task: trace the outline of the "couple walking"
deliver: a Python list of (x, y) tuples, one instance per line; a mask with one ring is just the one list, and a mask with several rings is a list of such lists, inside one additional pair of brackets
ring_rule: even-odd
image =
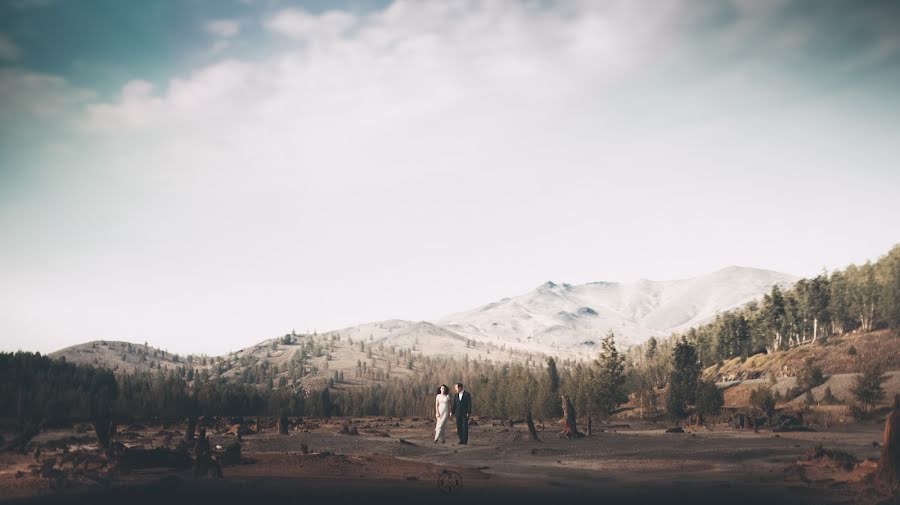
[(472, 409), (471, 395), (464, 388), (463, 383), (456, 383), (455, 388), (455, 394), (451, 395), (447, 385), (440, 385), (435, 401), (435, 407), (436, 423), (434, 443), (440, 442), (445, 444), (445, 432), (447, 422), (450, 416), (455, 416), (459, 445), (467, 445), (468, 439), (468, 424)]

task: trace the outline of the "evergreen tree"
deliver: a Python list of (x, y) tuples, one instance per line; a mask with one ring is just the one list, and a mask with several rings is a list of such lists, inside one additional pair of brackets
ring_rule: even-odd
[(628, 402), (628, 395), (625, 389), (624, 356), (618, 353), (614, 342), (615, 336), (611, 330), (608, 335), (603, 339), (601, 355), (594, 363), (597, 370), (595, 380), (594, 405), (597, 413), (609, 417), (621, 404)]
[(552, 356), (547, 359), (547, 377), (548, 389), (546, 397), (546, 403), (551, 417), (560, 417), (562, 414), (562, 408), (559, 399), (560, 378), (557, 366), (556, 361)]
[(722, 391), (713, 381), (700, 381), (696, 395), (696, 405), (697, 413), (704, 417), (718, 416), (724, 404), (724, 396)]
[(889, 252), (887, 256), (879, 261), (879, 276), (882, 280), (884, 286), (882, 295), (880, 299), (882, 305), (881, 312), (887, 324), (896, 331), (900, 333), (900, 245), (897, 245)]
[(868, 360), (864, 363), (861, 374), (855, 377), (851, 391), (858, 404), (851, 409), (857, 417), (864, 418), (869, 416), (873, 408), (885, 399), (885, 392), (882, 385), (889, 378), (884, 373), (884, 367), (878, 360)]
[(684, 418), (687, 414), (687, 405), (694, 403), (700, 374), (700, 368), (695, 347), (684, 338), (675, 345), (673, 369), (669, 377), (669, 388), (667, 402), (667, 411), (676, 418)]
[(785, 346), (786, 313), (784, 297), (777, 285), (772, 288), (771, 293), (764, 296), (763, 301), (762, 313), (763, 323), (770, 336), (768, 340), (767, 347), (774, 351), (777, 351)]

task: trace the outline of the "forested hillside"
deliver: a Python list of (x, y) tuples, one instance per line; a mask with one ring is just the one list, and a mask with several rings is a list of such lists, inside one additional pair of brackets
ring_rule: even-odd
[[(813, 278), (800, 280), (790, 289), (783, 291), (776, 286), (759, 301), (754, 301), (739, 309), (720, 314), (713, 322), (694, 328), (673, 338), (684, 337), (695, 345), (702, 365), (708, 366), (734, 358), (744, 358), (761, 353), (772, 353), (802, 345), (814, 345), (823, 338), (855, 331), (868, 332), (878, 329), (900, 330), (900, 246), (895, 246), (891, 251), (874, 263), (868, 262), (860, 266), (854, 265), (829, 273), (825, 272)], [(632, 356), (639, 361), (640, 356), (660, 344), (655, 340), (633, 349)]]
[(760, 376), (822, 375), (822, 369), (849, 374), (877, 362), (869, 372), (874, 381), (885, 367), (895, 366), (895, 343), (900, 320), (900, 246), (875, 262), (801, 280), (790, 290), (773, 289), (762, 300), (721, 315), (713, 322), (668, 339), (654, 339), (621, 353), (615, 344), (620, 337), (611, 332), (602, 339), (599, 352), (582, 360), (560, 359), (465, 341), (467, 352), (458, 357), (424, 355), (423, 344), (410, 334), (407, 348), (387, 344), (391, 340), (376, 341), (375, 332), (350, 336), (335, 332), (307, 335), (292, 333), (219, 357), (181, 356), (143, 345), (120, 342), (95, 342), (59, 351), (55, 360), (26, 353), (2, 354), (4, 379), (1, 399), (5, 405), (16, 405), (7, 415), (40, 423), (54, 417), (90, 416), (99, 406), (83, 399), (102, 384), (113, 385), (105, 390), (111, 415), (179, 417), (201, 413), (207, 415), (430, 415), (436, 386), (463, 381), (474, 394), (475, 414), (519, 418), (530, 412), (540, 418), (560, 415), (560, 393), (570, 396), (578, 413), (606, 417), (631, 399), (661, 413), (664, 401), (677, 397), (667, 408), (677, 418), (693, 410), (714, 413), (721, 404), (707, 380), (756, 365)]

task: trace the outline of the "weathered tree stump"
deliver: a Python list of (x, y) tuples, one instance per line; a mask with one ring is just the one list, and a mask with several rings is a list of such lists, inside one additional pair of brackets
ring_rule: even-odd
[(184, 441), (194, 441), (195, 437), (197, 422), (198, 420), (196, 416), (192, 416), (188, 418), (187, 426), (184, 437)]
[(278, 421), (278, 431), (280, 435), (288, 435), (289, 429), (289, 423), (287, 415), (282, 415)]
[(225, 448), (224, 463), (231, 466), (238, 465), (241, 463), (241, 443), (236, 442), (229, 445)]
[(533, 440), (539, 442), (541, 441), (538, 436), (538, 434), (533, 420), (532, 413), (528, 411), (526, 418), (526, 422), (530, 433)]
[(585, 435), (577, 430), (576, 415), (575, 409), (567, 395), (561, 395), (561, 401), (564, 415), (563, 420), (563, 430), (560, 434), (561, 437), (570, 438), (579, 438)]
[(93, 422), (95, 431), (98, 441), (98, 445), (101, 450), (109, 449), (110, 434), (112, 423), (108, 416), (97, 416)]
[(206, 453), (210, 452), (210, 443), (206, 433), (206, 429), (205, 426), (201, 426), (199, 430), (197, 441), (194, 447), (195, 456), (199, 456)]
[(894, 408), (887, 418), (885, 426), (882, 451), (878, 467), (878, 480), (891, 491), (895, 491), (900, 490), (900, 395), (895, 396)]

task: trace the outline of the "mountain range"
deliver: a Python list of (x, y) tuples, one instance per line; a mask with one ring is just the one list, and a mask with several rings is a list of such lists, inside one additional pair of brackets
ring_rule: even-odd
[[(732, 266), (704, 275), (685, 279), (665, 281), (641, 280), (627, 283), (609, 282), (595, 282), (577, 285), (547, 281), (530, 292), (497, 301), (431, 322), (386, 321), (336, 330), (341, 335), (371, 336), (374, 341), (391, 345), (404, 346), (415, 341), (430, 348), (438, 341), (449, 350), (456, 344), (471, 340), (526, 352), (572, 356), (593, 355), (601, 339), (610, 331), (615, 332), (617, 344), (624, 347), (642, 343), (652, 337), (663, 337), (709, 322), (718, 314), (760, 298), (774, 286), (786, 288), (792, 285), (799, 277), (768, 270)], [(430, 350), (440, 354), (440, 347)]]
[[(475, 358), (491, 354), (490, 359), (512, 359), (530, 354), (543, 354), (577, 359), (596, 356), (602, 338), (611, 331), (615, 332), (617, 345), (622, 348), (641, 343), (652, 337), (664, 337), (708, 322), (719, 314), (760, 298), (774, 286), (786, 288), (798, 280), (796, 276), (762, 269), (731, 266), (707, 274), (685, 279), (665, 281), (640, 280), (632, 282), (594, 282), (578, 285), (548, 281), (524, 294), (500, 300), (434, 321), (391, 320), (372, 322), (327, 332), (317, 336), (321, 341), (362, 342), (382, 348), (410, 349), (425, 355), (471, 355)], [(99, 359), (96, 352), (86, 352), (86, 345), (98, 350), (97, 343), (87, 343), (57, 351), (50, 355), (76, 361), (102, 362), (108, 366), (118, 365), (128, 370), (139, 365), (122, 353), (122, 363), (107, 363), (108, 359), (118, 360), (122, 346), (107, 354), (107, 359)], [(282, 337), (276, 337), (233, 353), (235, 360), (249, 353), (259, 359), (275, 359), (283, 354), (270, 351)], [(353, 346), (346, 346), (346, 361), (354, 366), (358, 357)], [(176, 364), (167, 353), (163, 353), (161, 363), (165, 367)]]

